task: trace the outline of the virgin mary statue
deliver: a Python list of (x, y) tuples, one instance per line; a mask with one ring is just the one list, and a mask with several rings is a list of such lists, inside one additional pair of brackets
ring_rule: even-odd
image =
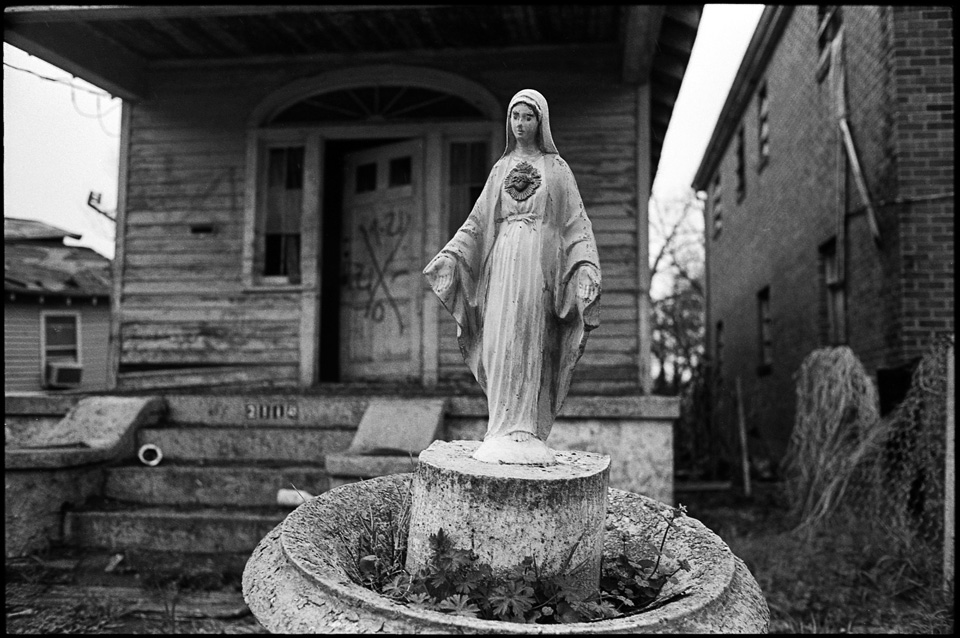
[(574, 366), (582, 355), (589, 332), (599, 325), (600, 268), (596, 243), (573, 174), (559, 154), (552, 137), (547, 102), (539, 92), (525, 88), (511, 99), (507, 112), (505, 152), (492, 169), (468, 219), (424, 271), (427, 281), (458, 324), (458, 339), (463, 357), (488, 398), (489, 420), (484, 440), (473, 456), (481, 461), (520, 464), (551, 464), (557, 461), (545, 442), (568, 391)]

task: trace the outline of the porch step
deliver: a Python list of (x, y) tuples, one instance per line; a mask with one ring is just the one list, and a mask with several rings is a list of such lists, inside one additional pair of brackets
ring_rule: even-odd
[(104, 497), (119, 501), (149, 505), (229, 506), (248, 507), (273, 507), (277, 505), (277, 492), (281, 489), (296, 489), (313, 496), (329, 490), (329, 477), (323, 467), (302, 465), (271, 468), (240, 466), (210, 466), (162, 464), (155, 467), (133, 466), (121, 466), (107, 469), (104, 490)]
[(348, 448), (354, 436), (355, 428), (263, 427), (178, 427), (145, 428), (138, 433), (139, 445), (152, 444), (160, 448), (164, 460), (194, 462), (227, 462), (258, 461), (294, 464), (311, 464), (322, 465), (327, 454), (344, 451)]
[(285, 518), (289, 511), (276, 508), (269, 510), (247, 510), (206, 508), (190, 510), (168, 507), (150, 507), (140, 506), (132, 509), (75, 511), (65, 513), (64, 536), (67, 543), (76, 547), (106, 549), (117, 551), (132, 550), (145, 550), (214, 553), (252, 552), (263, 537)]

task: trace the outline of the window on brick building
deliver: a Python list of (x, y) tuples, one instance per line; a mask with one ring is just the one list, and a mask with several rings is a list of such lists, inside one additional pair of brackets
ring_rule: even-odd
[(714, 177), (713, 181), (711, 205), (712, 217), (712, 226), (713, 238), (716, 239), (722, 230), (723, 218), (721, 177), (719, 171)]
[(758, 168), (758, 172), (762, 171), (767, 164), (770, 156), (769, 133), (769, 127), (768, 116), (769, 104), (767, 88), (767, 83), (765, 80), (761, 85), (758, 92), (758, 151), (759, 155)]
[(772, 340), (772, 321), (770, 307), (770, 291), (769, 287), (765, 287), (757, 294), (758, 306), (758, 327), (759, 364), (757, 369), (758, 375), (764, 375), (770, 373), (773, 361)]
[(821, 332), (821, 340), (828, 345), (838, 345), (846, 343), (845, 290), (844, 281), (839, 277), (840, 272), (835, 237), (822, 245), (819, 250), (821, 278), (820, 285), (821, 292), (820, 296), (823, 307), (822, 315), (824, 322)]
[(743, 126), (741, 125), (738, 131), (737, 138), (736, 161), (736, 194), (738, 203), (742, 202), (745, 196), (746, 190), (745, 153), (745, 131)]
[(842, 15), (841, 6), (818, 6), (818, 24), (817, 39), (818, 61), (816, 75), (817, 81), (822, 81), (830, 65), (832, 43), (840, 32), (842, 24)]

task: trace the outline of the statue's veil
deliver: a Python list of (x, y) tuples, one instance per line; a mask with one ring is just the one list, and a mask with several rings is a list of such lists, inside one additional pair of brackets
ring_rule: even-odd
[(506, 121), (506, 147), (502, 157), (507, 155), (515, 149), (517, 142), (512, 130), (510, 122), (510, 114), (516, 103), (526, 103), (536, 111), (539, 117), (539, 125), (538, 138), (542, 152), (547, 153), (559, 154), (553, 139), (550, 127), (549, 109), (546, 101), (542, 94), (532, 89), (522, 89), (511, 100), (507, 110)]

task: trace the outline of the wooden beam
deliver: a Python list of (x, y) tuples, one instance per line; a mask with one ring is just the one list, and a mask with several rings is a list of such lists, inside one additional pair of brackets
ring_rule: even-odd
[[(202, 68), (222, 66), (243, 66), (287, 64), (311, 64), (327, 67), (339, 67), (356, 62), (357, 53), (349, 52), (337, 53), (291, 54), (272, 54), (243, 57), (225, 57), (196, 60), (161, 60), (151, 61), (151, 68), (164, 69), (187, 68)], [(496, 55), (498, 60), (524, 56), (528, 59), (534, 56), (547, 59), (571, 47), (561, 45), (551, 45), (488, 47), (421, 49), (402, 51), (403, 58), (416, 59), (419, 66), (428, 66), (450, 60), (453, 55), (463, 64), (482, 63)], [(617, 45), (613, 43), (576, 44), (576, 53), (584, 59), (600, 57), (611, 53)], [(396, 64), (399, 51), (392, 50), (381, 52), (364, 52), (364, 58), (371, 64)]]
[[(424, 237), (421, 263), (426, 264), (439, 252), (445, 242), (443, 225), (444, 219), (443, 213), (444, 188), (442, 171), (444, 150), (442, 133), (436, 129), (427, 134), (425, 142), (423, 181), (424, 189)], [(421, 277), (422, 323), (423, 336), (421, 342), (422, 382), (425, 387), (431, 388), (437, 386), (439, 375), (439, 335), (440, 305), (439, 300), (422, 275)]]
[(308, 388), (318, 383), (319, 367), (320, 306), (321, 302), (320, 285), (322, 258), (322, 223), (323, 219), (322, 196), (322, 160), (321, 139), (319, 133), (313, 132), (307, 137), (305, 150), (301, 234), (301, 279), (304, 290), (301, 295), (299, 346), (300, 352), (300, 387)]
[(444, 8), (452, 5), (336, 5), (314, 4), (310, 5), (253, 5), (147, 6), (140, 7), (124, 6), (95, 6), (83, 7), (66, 5), (58, 6), (29, 6), (11, 7), (4, 9), (8, 19), (17, 24), (138, 19), (142, 20), (180, 18), (252, 16), (285, 13), (336, 13), (393, 10), (415, 10)]
[(854, 180), (866, 207), (868, 223), (875, 242), (880, 246), (881, 240), (881, 236), (876, 216), (868, 190), (863, 172), (861, 168), (852, 136), (846, 118), (840, 118), (840, 126), (844, 143), (854, 176)]
[(644, 394), (650, 394), (652, 390), (652, 382), (650, 366), (651, 357), (652, 324), (650, 294), (649, 238), (649, 203), (652, 181), (651, 160), (650, 83), (645, 83), (638, 86), (636, 93), (637, 104), (636, 108), (637, 128), (636, 165), (637, 246), (637, 274), (638, 290), (637, 294), (639, 342), (638, 355), (638, 380)]
[(146, 65), (144, 60), (127, 50), (105, 42), (80, 25), (54, 28), (40, 24), (10, 24), (5, 21), (4, 40), (14, 46), (98, 87), (123, 100), (136, 101), (147, 99), (147, 86)]
[(627, 7), (625, 20), (626, 24), (623, 47), (623, 66), (622, 77), (624, 82), (630, 84), (645, 83), (649, 78), (650, 72), (663, 17), (665, 11), (663, 6), (644, 5)]
[(132, 118), (134, 106), (126, 101), (121, 104), (121, 125), (119, 151), (118, 195), (115, 228), (115, 252), (112, 264), (112, 288), (108, 346), (107, 389), (114, 391), (117, 387), (121, 348), (121, 308), (125, 259), (125, 238), (127, 223), (128, 180), (129, 172)]

